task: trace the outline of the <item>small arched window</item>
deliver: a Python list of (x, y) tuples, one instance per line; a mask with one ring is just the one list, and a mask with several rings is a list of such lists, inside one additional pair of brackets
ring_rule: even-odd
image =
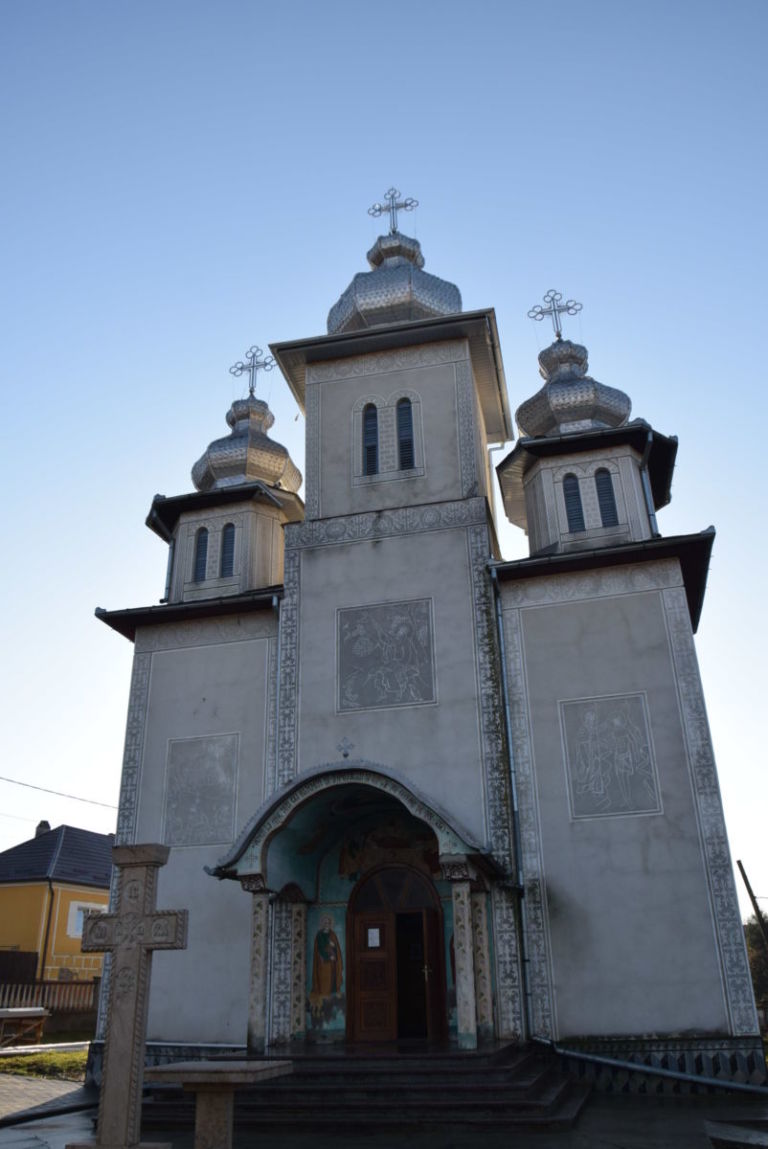
[(573, 474), (569, 474), (564, 477), (563, 484), (563, 491), (569, 532), (584, 531), (585, 527), (582, 504), (580, 495), (578, 477)]
[(205, 580), (207, 571), (208, 531), (205, 527), (198, 529), (195, 539), (194, 557), (193, 582), (201, 582)]
[(399, 470), (412, 469), (415, 465), (412, 404), (409, 398), (402, 398), (396, 404), (397, 428), (398, 460)]
[(223, 527), (221, 546), (220, 571), (220, 577), (232, 577), (234, 570), (235, 526), (231, 522)]
[(618, 525), (618, 514), (611, 476), (607, 468), (599, 468), (595, 474), (595, 480), (602, 527), (612, 527)]
[(367, 404), (363, 411), (363, 475), (374, 475), (378, 473), (378, 413), (375, 404)]

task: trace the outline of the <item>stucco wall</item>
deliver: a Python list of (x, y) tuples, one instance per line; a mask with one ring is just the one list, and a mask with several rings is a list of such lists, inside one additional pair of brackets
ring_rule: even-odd
[[(670, 630), (682, 590), (678, 563), (669, 562), (505, 584), (502, 590), (515, 761), (518, 777), (532, 977), (534, 1028), (556, 1037), (590, 1034), (729, 1033), (732, 1025), (715, 920), (728, 914), (729, 861), (715, 882), (703, 835), (700, 797), (696, 791), (681, 713), (679, 661), (675, 661)], [(715, 781), (708, 785), (707, 803), (719, 802)], [(720, 887), (720, 905), (715, 906), (714, 885)]]

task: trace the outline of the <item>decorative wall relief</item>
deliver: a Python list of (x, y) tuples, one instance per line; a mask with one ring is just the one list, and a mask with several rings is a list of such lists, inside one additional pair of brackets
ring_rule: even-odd
[(641, 694), (626, 695), (561, 702), (560, 707), (571, 813), (573, 818), (654, 813), (661, 812), (659, 787), (650, 734), (645, 696)]
[(166, 775), (164, 825), (164, 842), (171, 846), (208, 845), (230, 843), (235, 834), (235, 797), (239, 742), (239, 735), (235, 733), (169, 741)]
[(434, 703), (436, 699), (431, 608), (431, 599), (408, 601), (345, 609), (338, 611), (338, 710), (343, 711)]

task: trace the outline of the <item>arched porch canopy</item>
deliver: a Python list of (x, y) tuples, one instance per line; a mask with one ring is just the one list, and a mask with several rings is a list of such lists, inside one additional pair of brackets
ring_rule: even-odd
[(459, 858), (471, 860), (477, 869), (493, 872), (497, 870), (487, 849), (478, 843), (471, 834), (408, 782), (383, 766), (362, 759), (342, 764), (328, 764), (306, 772), (271, 796), (248, 823), (232, 848), (208, 873), (220, 879), (248, 880), (250, 888), (279, 891), (289, 884), (296, 886), (311, 900), (318, 862), (345, 826), (366, 815), (405, 813), (428, 827), (435, 836), (441, 863), (447, 864)]

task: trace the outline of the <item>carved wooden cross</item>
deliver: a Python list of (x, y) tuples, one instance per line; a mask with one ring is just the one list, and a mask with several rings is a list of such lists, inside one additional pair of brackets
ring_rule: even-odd
[(96, 1144), (104, 1149), (127, 1149), (138, 1146), (140, 1136), (141, 1102), (152, 952), (157, 949), (186, 949), (188, 915), (186, 910), (156, 910), (158, 869), (168, 860), (169, 847), (156, 844), (114, 847), (113, 861), (118, 870), (117, 911), (109, 914), (89, 913), (85, 919), (81, 949), (87, 952), (110, 952), (112, 956), (103, 1067)]

